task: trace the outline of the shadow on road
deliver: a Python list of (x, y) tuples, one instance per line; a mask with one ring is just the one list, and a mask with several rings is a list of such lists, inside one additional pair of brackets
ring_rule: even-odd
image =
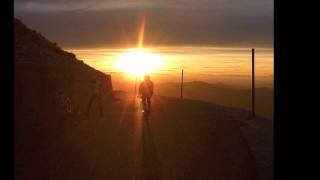
[(143, 168), (143, 175), (145, 180), (162, 180), (162, 174), (161, 163), (158, 158), (156, 148), (153, 140), (153, 136), (150, 128), (149, 121), (148, 117), (144, 117), (143, 120), (142, 142), (143, 150), (142, 158)]

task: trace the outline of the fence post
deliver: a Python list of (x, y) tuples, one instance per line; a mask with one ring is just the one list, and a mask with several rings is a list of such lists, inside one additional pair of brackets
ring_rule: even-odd
[(252, 99), (251, 97), (252, 103), (251, 101), (252, 109), (252, 115), (254, 118), (255, 114), (255, 52), (253, 47), (252, 50)]
[(184, 72), (182, 68), (181, 84), (181, 87), (180, 98), (183, 99), (183, 84), (184, 76)]

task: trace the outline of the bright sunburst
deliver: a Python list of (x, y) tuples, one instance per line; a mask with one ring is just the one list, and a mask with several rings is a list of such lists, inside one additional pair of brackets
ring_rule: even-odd
[(159, 55), (156, 54), (146, 50), (142, 48), (137, 48), (139, 49), (131, 49), (127, 51), (121, 55), (120, 56), (116, 62), (117, 63), (116, 65), (117, 67), (120, 71), (128, 73), (132, 75), (139, 76), (150, 73), (158, 67), (159, 67), (161, 63), (161, 59)]

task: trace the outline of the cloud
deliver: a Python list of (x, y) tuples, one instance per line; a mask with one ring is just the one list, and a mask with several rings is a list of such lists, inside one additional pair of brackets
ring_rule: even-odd
[(80, 0), (78, 1), (65, 1), (61, 0), (55, 1), (40, 1), (34, 0), (32, 1), (16, 1), (15, 4), (15, 11), (18, 12), (41, 12), (45, 13), (52, 12), (75, 11), (100, 11), (107, 10), (122, 9), (126, 9), (142, 7), (149, 7), (157, 5), (157, 3), (156, 2), (148, 1), (136, 0), (138, 1), (125, 1), (121, 0), (115, 1), (109, 1), (107, 0), (103, 1), (99, 0), (85, 1)]
[(196, 45), (200, 44), (246, 46), (258, 45), (265, 46), (272, 46), (273, 42), (273, 0), (161, 0), (119, 0), (115, 1), (109, 0), (57, 0), (53, 1), (45, 0), (15, 0), (15, 16), (19, 18), (30, 27), (41, 32), (50, 39), (59, 43), (64, 47), (87, 46), (113, 46), (117, 45), (121, 46), (126, 45), (130, 46), (135, 44), (137, 40), (138, 28), (141, 15), (146, 15), (147, 19), (145, 37), (145, 44), (156, 45), (174, 44), (179, 45), (183, 44)]
[(86, 11), (91, 10), (95, 11), (96, 10), (123, 9), (133, 8), (154, 7), (177, 9), (204, 9), (217, 10), (221, 9), (229, 11), (234, 9), (239, 10), (249, 9), (251, 10), (246, 12), (254, 11), (255, 13), (269, 11), (267, 12), (273, 11), (273, 0), (115, 0), (74, 0), (15, 0), (15, 11), (65, 11), (84, 10)]

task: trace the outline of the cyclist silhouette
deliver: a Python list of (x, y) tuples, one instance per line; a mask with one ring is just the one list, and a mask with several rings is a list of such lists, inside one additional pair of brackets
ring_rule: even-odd
[(149, 75), (145, 75), (144, 77), (144, 81), (140, 83), (139, 90), (139, 96), (142, 100), (142, 104), (143, 108), (142, 112), (148, 114), (150, 113), (151, 109), (151, 98), (153, 95), (153, 91), (154, 87), (153, 83), (150, 79), (150, 77)]

